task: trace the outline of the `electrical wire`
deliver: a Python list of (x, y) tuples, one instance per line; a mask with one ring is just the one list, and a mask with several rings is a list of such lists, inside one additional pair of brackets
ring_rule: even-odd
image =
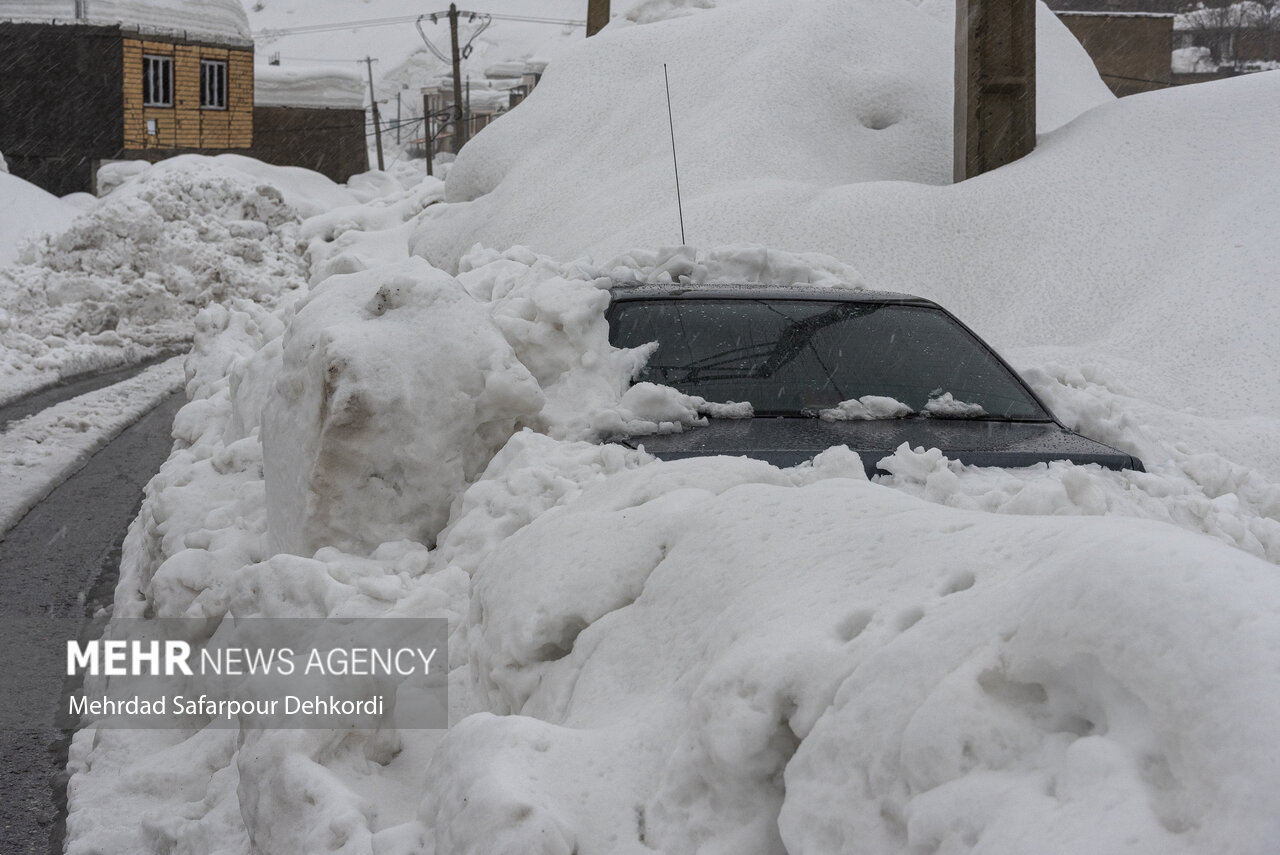
[[(442, 18), (447, 18), (449, 14), (448, 10), (416, 16), (402, 16), (383, 18), (360, 19), (352, 21), (307, 25), (285, 28), (268, 28), (255, 32), (255, 37), (268, 39), (280, 36), (394, 25), (417, 22), (424, 18), (430, 19), (435, 22)], [(565, 26), (586, 27), (586, 20), (547, 18), (540, 17), (483, 13), (459, 10), (459, 16), (478, 17), (485, 16), (494, 20), (528, 23), (538, 23)]]

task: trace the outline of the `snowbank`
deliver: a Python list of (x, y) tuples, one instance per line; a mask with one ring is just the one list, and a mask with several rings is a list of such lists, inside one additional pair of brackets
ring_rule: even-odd
[(130, 163), (103, 167), (109, 181), (119, 181), (118, 189), (79, 216), (40, 191), (26, 194), (26, 183), (4, 175), (0, 181), (16, 184), (20, 198), (32, 201), (30, 223), (53, 211), (52, 232), (30, 242), (11, 267), (0, 268), (0, 399), (7, 399), (70, 374), (130, 362), (190, 340), (190, 323), (199, 309), (213, 301), (243, 297), (269, 302), (306, 282), (297, 231), (301, 216), (356, 202), (359, 196), (308, 170), (271, 166), (236, 154), (210, 158), (188, 155), (139, 169)]
[(66, 227), (79, 212), (77, 208), (60, 200), (42, 189), (10, 174), (6, 168), (0, 170), (0, 197), (5, 198), (5, 204), (0, 207), (0, 267), (13, 263), (18, 255), (18, 245), (22, 239), (44, 231), (56, 231)]
[[(1280, 636), (1272, 616), (1280, 602), (1275, 566), (1166, 526), (1113, 520), (993, 516), (926, 505), (821, 460), (810, 470), (783, 472), (745, 461), (701, 460), (649, 466), (597, 483), (559, 513), (545, 514), (507, 540), (476, 572), (472, 599), (471, 672), (494, 711), (524, 715), (475, 717), (452, 731), (437, 751), (427, 776), (465, 781), (426, 800), (425, 818), (453, 851), (617, 851), (832, 852), (981, 851), (1262, 852), (1277, 841), (1276, 761), (1266, 729), (1280, 699), (1280, 670), (1269, 651)], [(1237, 772), (1253, 784), (1234, 786), (1218, 776)]]
[[(529, 101), (470, 141), (448, 176), (448, 201), (470, 203), (456, 211), (439, 210), (421, 225), (414, 251), (448, 270), (476, 242), (499, 248), (519, 243), (564, 259), (586, 251), (598, 258), (634, 246), (669, 244), (679, 238), (662, 64), (668, 67), (688, 240), (703, 247), (746, 241), (777, 246), (770, 233), (779, 219), (779, 202), (794, 212), (796, 199), (861, 182), (907, 181), (941, 185), (951, 182), (954, 4), (895, 2), (738, 0), (688, 15), (630, 27), (611, 27), (551, 64)], [(1060, 22), (1040, 4), (1038, 26), (1040, 128), (1048, 131), (1095, 105), (1113, 100), (1084, 51)], [(820, 248), (809, 239), (793, 244), (794, 249)]]
[(478, 475), (515, 430), (535, 417), (544, 402), (537, 386), (480, 305), (452, 278), (417, 259), (371, 272), (331, 277), (303, 300), (283, 342), (283, 366), (265, 417), (262, 433), (269, 523), (279, 550), (309, 556), (322, 546), (336, 546), (350, 552), (366, 552), (387, 541), (408, 539), (430, 544), (446, 523), (453, 497)]
[[(658, 463), (639, 451), (571, 439), (586, 422), (557, 423), (556, 397), (587, 388), (585, 400), (629, 407), (600, 325), (602, 271), (645, 282), (689, 276), (759, 280), (806, 266), (798, 256), (758, 249), (627, 253), (603, 265), (556, 261), (519, 249), (469, 255), (457, 279), (412, 260), (324, 279), (298, 311), (211, 307), (201, 314), (175, 456), (157, 478), (128, 543), (116, 605), (117, 616), (448, 616), (453, 729), (446, 733), (245, 733), (237, 746), (213, 731), (83, 733), (72, 748), (71, 847), (187, 846), (211, 833), (234, 847), (268, 839), (273, 853), (314, 852), (333, 827), (359, 851), (695, 851), (699, 841), (721, 852), (971, 850), (976, 840), (996, 851), (1266, 852), (1276, 839), (1275, 758), (1264, 731), (1280, 700), (1271, 614), (1280, 604), (1280, 487), (1209, 454), (1182, 457), (1123, 418), (1109, 424), (1121, 439), (1175, 455), (1148, 474), (1057, 464), (1018, 471), (965, 468), (932, 451), (901, 449), (884, 464), (894, 475), (869, 484), (857, 456), (837, 448), (792, 471), (728, 457)], [(147, 784), (154, 763), (175, 765), (188, 809), (176, 820), (170, 790)], [(857, 281), (851, 268), (811, 255), (810, 281)], [(485, 358), (498, 388), (457, 396)], [(487, 437), (476, 405), (498, 402), (499, 430)], [(277, 551), (294, 530), (313, 539), (291, 555)], [(368, 222), (397, 233), (387, 206), (374, 207)], [(650, 408), (674, 403), (637, 386)], [(1064, 393), (1077, 416), (1098, 412)], [(520, 406), (529, 429), (509, 435)]]
[(245, 6), (238, 0), (85, 0), (83, 17), (76, 18), (77, 4), (68, 0), (0, 0), (0, 20), (72, 23), (80, 22), (98, 25), (118, 24), (146, 32), (181, 34), (185, 37), (210, 39), (237, 45), (252, 42)]
[[(914, 293), (937, 300), (971, 324), (1022, 368), (1043, 368), (1048, 386), (1075, 387), (1082, 368), (1110, 393), (1138, 399), (1135, 420), (1165, 437), (1221, 450), (1236, 463), (1280, 477), (1280, 455), (1274, 442), (1280, 403), (1260, 391), (1280, 386), (1280, 338), (1275, 337), (1269, 285), (1280, 276), (1280, 245), (1255, 201), (1280, 193), (1280, 175), (1254, 166), (1270, 157), (1266, 141), (1280, 133), (1278, 114), (1251, 106), (1280, 98), (1280, 75), (1263, 73), (1217, 83), (1166, 90), (1103, 105), (1042, 138), (1036, 151), (1016, 164), (947, 188), (888, 181), (849, 183), (849, 170), (827, 163), (828, 186), (782, 178), (810, 156), (793, 140), (781, 166), (759, 163), (753, 179), (691, 180), (703, 166), (681, 166), (687, 230), (693, 242), (753, 242), (826, 253), (856, 266), (868, 287)], [(413, 251), (448, 268), (474, 239), (519, 240), (564, 259), (588, 254), (598, 259), (674, 233), (674, 200), (652, 171), (643, 176), (632, 166), (658, 154), (628, 153), (617, 184), (593, 171), (643, 136), (633, 105), (601, 109), (597, 136), (557, 112), (579, 102), (554, 86), (554, 67), (540, 90), (547, 108), (513, 115), (476, 138), (472, 167), (460, 159), (449, 181), (487, 193), (467, 203), (437, 206), (424, 217), (414, 239)], [(582, 157), (524, 157), (513, 145), (527, 151), (529, 138)], [(628, 35), (683, 22), (713, 21), (720, 11), (708, 10), (678, 21), (621, 30)], [(692, 112), (740, 109), (699, 91)], [(619, 36), (611, 54), (591, 57), (592, 67), (612, 68), (625, 46)], [(725, 143), (730, 148), (760, 139), (744, 130)], [(833, 124), (842, 114), (831, 105), (825, 114)], [(709, 168), (728, 170), (728, 155)], [(1229, 150), (1230, 156), (1205, 157), (1205, 152)], [(743, 110), (764, 108), (753, 99)]]
[(367, 93), (361, 76), (354, 66), (348, 69), (329, 65), (295, 65), (283, 66), (259, 64), (255, 66), (254, 101), (256, 106), (272, 106), (347, 109), (363, 109)]
[[(438, 183), (359, 206), (351, 200), (294, 228), (306, 246), (312, 292), (297, 311), (244, 301), (201, 311), (174, 456), (154, 481), (126, 545), (115, 615), (255, 616), (446, 616), (451, 624), (449, 732), (84, 731), (72, 744), (68, 851), (450, 852), (1234, 852), (1262, 855), (1280, 845), (1280, 758), (1270, 730), (1279, 710), (1280, 423), (1274, 282), (1280, 254), (1263, 211), (1280, 189), (1265, 148), (1276, 135), (1274, 74), (1108, 102), (1044, 137), (1032, 157), (959, 186), (930, 186), (930, 151), (947, 122), (950, 18), (936, 4), (655, 0), (637, 5), (552, 70), (527, 104), (475, 138), (442, 205)], [(796, 281), (909, 290), (939, 299), (1011, 355), (1066, 423), (1145, 458), (1146, 474), (1058, 464), (1009, 471), (963, 467), (934, 450), (898, 448), (875, 484), (845, 448), (790, 470), (727, 457), (659, 463), (638, 450), (586, 441), (616, 421), (695, 422), (698, 402), (625, 382), (642, 354), (610, 349), (602, 313), (613, 278), (643, 282)], [(672, 46), (673, 93), (695, 156), (686, 214), (694, 241), (723, 249), (639, 249), (672, 232), (662, 138), (643, 135), (665, 104), (655, 76), (651, 104), (615, 83), (653, 69)], [(847, 71), (851, 44), (899, 75), (871, 78)], [(1096, 74), (1063, 81), (1087, 100)], [(902, 107), (901, 121), (875, 131), (880, 111)], [(797, 110), (818, 133), (797, 138)], [(449, 272), (408, 257), (411, 244)], [(842, 144), (855, 120), (864, 144)]]

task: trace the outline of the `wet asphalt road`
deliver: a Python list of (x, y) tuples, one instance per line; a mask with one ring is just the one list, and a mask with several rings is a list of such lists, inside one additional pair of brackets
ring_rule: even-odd
[[(88, 617), (94, 609), (111, 603), (120, 557), (120, 548), (130, 522), (136, 516), (144, 487), (170, 453), (172, 419), (185, 398), (178, 392), (111, 442), (16, 525), (0, 544), (0, 620), (39, 615)], [(62, 853), (67, 733), (51, 729), (0, 730), (0, 852), (4, 855), (42, 855)], [(65, 649), (66, 638), (49, 639), (55, 649)], [(4, 668), (22, 667), (4, 654)]]

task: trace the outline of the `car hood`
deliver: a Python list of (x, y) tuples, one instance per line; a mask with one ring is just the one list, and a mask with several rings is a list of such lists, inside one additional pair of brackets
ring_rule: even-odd
[(782, 467), (796, 465), (833, 446), (846, 445), (860, 455), (868, 475), (885, 474), (876, 467), (880, 459), (890, 455), (905, 441), (910, 447), (941, 448), (948, 457), (973, 466), (1022, 467), (1055, 460), (1067, 460), (1080, 464), (1094, 463), (1110, 469), (1143, 469), (1140, 461), (1130, 455), (1070, 431), (1052, 422), (1012, 422), (942, 419), (912, 419), (829, 422), (813, 418), (759, 417), (748, 419), (711, 419), (706, 427), (687, 428), (679, 433), (628, 437), (623, 442), (665, 460), (712, 455), (747, 456)]

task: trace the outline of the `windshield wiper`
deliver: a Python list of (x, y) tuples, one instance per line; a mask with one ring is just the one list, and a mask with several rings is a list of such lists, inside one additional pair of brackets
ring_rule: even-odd
[(807, 347), (814, 336), (823, 329), (841, 321), (870, 314), (882, 308), (877, 304), (840, 303), (823, 312), (789, 324), (781, 333), (772, 351), (764, 361), (754, 368), (754, 377), (763, 378), (771, 377), (776, 371), (793, 360)]

